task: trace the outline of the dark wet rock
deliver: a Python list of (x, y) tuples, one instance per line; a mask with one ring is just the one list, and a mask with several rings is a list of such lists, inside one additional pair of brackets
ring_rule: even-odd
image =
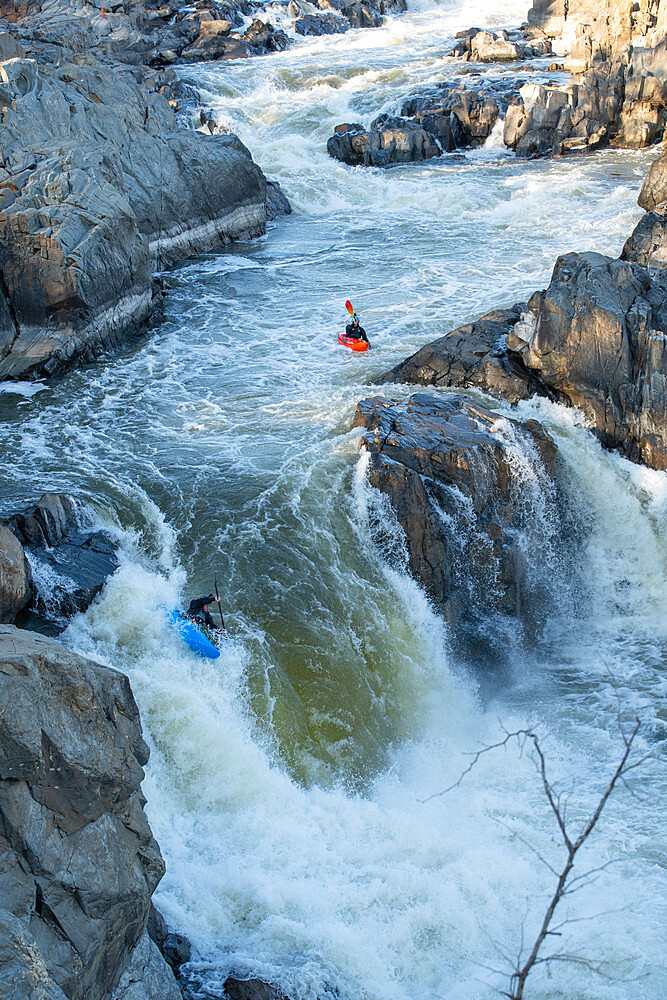
[(38, 581), (31, 587), (30, 601), (25, 601), (15, 614), (6, 620), (16, 620), (19, 611), (32, 607), (30, 613), (19, 618), (22, 624), (40, 631), (52, 624), (61, 629), (65, 626), (65, 619), (79, 611), (85, 611), (100, 592), (106, 581), (118, 568), (117, 542), (106, 532), (85, 527), (85, 511), (67, 495), (49, 493), (43, 495), (35, 506), (4, 519), (6, 527), (16, 540), (24, 557), (32, 560), (38, 580), (44, 579), (44, 590)]
[(332, 137), (328, 140), (327, 149), (329, 155), (351, 165), (362, 165), (381, 167), (385, 167), (397, 164), (420, 161), (441, 155), (441, 150), (432, 134), (417, 123), (404, 118), (381, 115), (372, 123), (369, 132), (357, 125), (341, 125), (337, 126)]
[[(522, 477), (516, 472), (516, 451), (524, 452), (543, 493), (553, 495), (556, 446), (537, 421), (511, 422), (457, 395), (436, 398), (417, 393), (405, 403), (376, 397), (360, 402), (353, 423), (366, 429), (361, 445), (370, 452), (369, 482), (387, 496), (405, 536), (409, 569), (450, 622), (455, 622), (463, 646), (482, 648), (485, 644), (483, 620), (496, 613), (527, 620), (536, 609), (536, 581), (531, 574), (524, 536), (531, 531), (534, 516)], [(383, 528), (381, 520), (372, 521), (372, 529), (381, 548)], [(539, 548), (538, 532), (532, 542)]]
[(494, 96), (460, 87), (452, 87), (432, 94), (413, 97), (404, 102), (401, 109), (401, 115), (409, 116), (435, 137), (443, 150), (448, 151), (463, 147), (480, 145), (488, 138), (498, 118), (500, 108)]
[(275, 181), (271, 181), (267, 180), (267, 189), (266, 214), (267, 220), (273, 220), (281, 215), (286, 215), (291, 214), (292, 208), (279, 183)]
[[(625, 244), (620, 259), (634, 262), (646, 266), (667, 268), (667, 215), (656, 211), (646, 212)], [(667, 201), (662, 206), (667, 212)]]
[(343, 9), (343, 13), (353, 28), (360, 28), (379, 27), (382, 23), (383, 18), (378, 4), (368, 3), (354, 3), (346, 4)]
[(307, 14), (295, 20), (293, 25), (297, 33), (304, 36), (317, 36), (340, 33), (344, 33), (349, 30), (351, 26), (349, 21), (345, 17), (332, 13), (325, 13), (321, 14)]
[(390, 166), (397, 163), (416, 162), (438, 156), (443, 152), (450, 152), (458, 148), (479, 146), (488, 138), (499, 116), (499, 104), (491, 93), (459, 86), (434, 84), (426, 91), (406, 99), (402, 104), (400, 117), (382, 115), (375, 119), (367, 131), (361, 124), (344, 123), (335, 127), (334, 134), (328, 141), (327, 148), (330, 155), (350, 165)]
[(506, 339), (520, 319), (526, 308), (526, 303), (518, 303), (509, 309), (493, 311), (470, 324), (466, 324), (421, 348), (418, 352), (375, 380), (375, 385), (395, 382), (463, 388), (476, 387), (514, 403), (536, 394), (548, 395), (549, 391), (523, 363), (520, 355), (507, 350)]
[(151, 903), (146, 927), (146, 931), (161, 952), (162, 948), (168, 932), (168, 927), (165, 919), (158, 909)]
[(229, 976), (224, 983), (224, 991), (229, 1000), (289, 1000), (286, 996), (277, 988), (257, 978), (245, 979), (239, 979)]
[(21, 611), (31, 603), (34, 595), (31, 570), (24, 549), (16, 535), (5, 526), (0, 525), (0, 623), (13, 622)]
[(160, 949), (167, 963), (177, 972), (181, 966), (190, 961), (191, 955), (191, 945), (188, 939), (184, 935), (174, 932), (168, 932), (163, 941)]
[(44, 493), (35, 506), (13, 516), (9, 524), (24, 544), (39, 547), (55, 547), (71, 532), (77, 529), (80, 524), (78, 508), (72, 497), (58, 493)]
[(226, 37), (220, 34), (201, 34), (194, 43), (183, 50), (181, 57), (184, 62), (212, 61), (216, 60), (246, 58), (251, 54), (249, 45), (239, 38), (233, 37)]
[(254, 54), (262, 54), (273, 51), (280, 51), (288, 47), (290, 43), (288, 37), (283, 30), (277, 29), (270, 23), (255, 18), (243, 34), (243, 40)]
[(361, 165), (367, 162), (369, 132), (359, 123), (343, 123), (335, 127), (334, 134), (327, 142), (327, 150), (330, 156), (349, 165)]
[[(178, 993), (173, 975), (145, 934), (152, 894), (165, 869), (146, 818), (140, 785), (149, 753), (142, 736), (138, 711), (126, 676), (70, 652), (58, 642), (6, 625), (0, 627), (0, 800), (0, 896), (4, 910), (0, 911), (2, 966), (0, 981), (12, 970), (16, 973), (14, 997), (84, 1000), (177, 1000)], [(151, 986), (160, 979), (160, 993)]]

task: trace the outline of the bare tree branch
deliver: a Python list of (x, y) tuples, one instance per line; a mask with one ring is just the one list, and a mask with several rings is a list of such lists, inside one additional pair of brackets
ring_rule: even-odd
[(616, 768), (603, 791), (594, 809), (578, 835), (574, 838), (569, 834), (566, 809), (567, 801), (552, 785), (547, 773), (546, 760), (536, 732), (531, 727), (510, 732), (503, 728), (505, 735), (503, 739), (476, 752), (468, 766), (450, 786), (420, 801), (425, 803), (458, 787), (486, 753), (505, 747), (515, 739), (522, 754), (526, 744), (531, 744), (535, 762), (549, 806), (555, 818), (567, 854), (560, 873), (519, 835), (515, 834), (521, 842), (527, 845), (557, 878), (557, 884), (548, 903), (541, 925), (527, 958), (523, 960), (524, 944), (524, 922), (522, 922), (519, 952), (510, 980), (509, 989), (500, 992), (510, 1000), (523, 1000), (526, 979), (534, 967), (557, 961), (573, 963), (602, 974), (600, 966), (579, 955), (560, 952), (542, 955), (541, 950), (546, 938), (560, 936), (562, 928), (569, 924), (593, 918), (568, 918), (552, 926), (554, 914), (561, 900), (591, 882), (613, 862), (609, 861), (577, 876), (571, 876), (577, 854), (595, 828), (606, 805), (618, 783), (626, 785), (625, 776), (654, 756), (653, 752), (644, 755), (637, 760), (630, 762), (630, 755), (641, 725), (640, 720), (635, 716), (633, 728), (627, 731), (623, 724), (620, 698), (615, 684), (618, 704), (618, 724), (624, 751)]

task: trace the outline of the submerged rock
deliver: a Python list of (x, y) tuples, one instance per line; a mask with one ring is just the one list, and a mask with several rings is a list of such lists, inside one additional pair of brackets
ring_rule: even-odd
[[(5, 625), (0, 627), (0, 818), (0, 896), (4, 910), (0, 910), (2, 968), (0, 983), (11, 973), (13, 997), (47, 997), (54, 1000), (134, 1000), (177, 1000), (179, 995), (173, 975), (145, 934), (152, 893), (164, 872), (164, 864), (146, 818), (140, 785), (149, 753), (142, 736), (138, 711), (126, 675), (75, 655), (56, 641)], [(159, 980), (160, 991), (150, 987)]]
[[(529, 560), (539, 561), (540, 551), (530, 551), (525, 542), (535, 515), (526, 492), (526, 483), (517, 472), (516, 452), (522, 450), (544, 495), (552, 494), (556, 446), (537, 421), (512, 422), (457, 395), (439, 399), (417, 393), (405, 403), (375, 397), (359, 403), (353, 425), (366, 428), (361, 445), (370, 452), (369, 482), (387, 496), (405, 535), (409, 569), (451, 623), (455, 621), (462, 644), (481, 649), (485, 644), (483, 621), (497, 613), (528, 620), (537, 609), (539, 586), (530, 573)], [(535, 550), (551, 541), (536, 530), (531, 543)], [(373, 527), (381, 545), (382, 525), (377, 521)]]

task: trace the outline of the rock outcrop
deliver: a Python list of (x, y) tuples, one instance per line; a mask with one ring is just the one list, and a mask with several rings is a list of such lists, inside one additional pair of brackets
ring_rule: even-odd
[(431, 91), (407, 99), (402, 105), (400, 117), (383, 114), (375, 119), (367, 131), (361, 124), (342, 124), (337, 126), (327, 144), (328, 155), (350, 165), (386, 167), (399, 163), (414, 162), (429, 159), (458, 148), (479, 146), (488, 138), (498, 118), (499, 106), (494, 96), (487, 92), (470, 90), (461, 86), (436, 86)]
[(667, 468), (667, 270), (609, 258), (594, 253), (570, 254), (558, 258), (548, 290), (533, 295), (516, 323), (517, 307), (488, 316), (431, 344), (381, 378), (382, 382), (402, 380), (444, 386), (475, 385), (513, 401), (537, 392), (582, 409), (604, 446), (621, 451), (626, 457), (658, 469)]
[(562, 86), (528, 85), (522, 89), (519, 101), (506, 116), (504, 142), (522, 156), (535, 157), (599, 148), (604, 145), (641, 148), (661, 140), (667, 123), (667, 4), (662, 0), (646, 0), (633, 4), (604, 0), (600, 5), (585, 0), (536, 0), (529, 14), (527, 37), (548, 41), (554, 51), (569, 55), (564, 66), (576, 75), (573, 83)]
[(21, 611), (25, 609), (32, 601), (34, 594), (31, 569), (23, 546), (14, 533), (4, 526), (0, 524), (0, 623), (13, 622)]
[[(440, 399), (416, 393), (406, 404), (375, 397), (359, 403), (353, 425), (366, 428), (361, 445), (370, 452), (369, 483), (388, 496), (405, 536), (409, 568), (447, 619), (457, 623), (456, 634), (468, 649), (482, 650), (491, 638), (485, 635), (484, 621), (498, 613), (528, 621), (538, 602), (539, 574), (532, 573), (531, 566), (540, 562), (540, 549), (551, 545), (557, 526), (557, 514), (538, 523), (527, 492), (537, 487), (541, 504), (554, 493), (555, 444), (536, 421), (521, 423), (507, 420), (456, 395)], [(531, 487), (523, 477), (517, 455), (522, 455), (533, 476)], [(370, 524), (382, 548), (383, 526), (380, 518)]]
[(667, 207), (667, 148), (651, 166), (643, 183), (638, 202), (641, 207), (648, 211)]
[(508, 309), (497, 309), (470, 324), (466, 324), (427, 345), (390, 371), (375, 379), (375, 385), (396, 382), (459, 388), (478, 387), (491, 394), (515, 403), (534, 394), (549, 395), (549, 391), (523, 363), (519, 355), (509, 352), (506, 346), (507, 335), (511, 333), (525, 311), (527, 303), (518, 303)]
[(0, 908), (0, 990), (13, 999), (81, 1000), (178, 1000), (180, 995), (172, 973), (145, 932), (153, 892), (165, 869), (161, 855), (146, 818), (140, 784), (148, 753), (128, 679), (124, 675), (72, 653), (56, 641), (5, 625), (0, 627)]
[[(117, 543), (108, 533), (85, 526), (85, 510), (70, 497), (62, 494), (46, 493), (29, 509), (0, 519), (0, 620), (7, 622), (18, 620), (25, 626), (57, 632), (65, 626), (67, 617), (88, 608), (110, 575), (118, 568)], [(36, 577), (34, 581), (28, 557), (33, 561)], [(39, 585), (44, 578), (44, 589)]]
[(236, 136), (203, 134), (180, 130), (166, 98), (137, 84), (130, 72), (70, 64), (50, 66), (25, 57), (0, 63), (2, 161), (0, 180), (0, 379), (28, 378), (60, 372), (77, 358), (90, 359), (140, 328), (152, 309), (152, 269), (232, 240), (261, 234), (265, 228), (266, 180)]
[(518, 30), (510, 33), (506, 30), (490, 31), (473, 28), (457, 34), (457, 42), (451, 54), (466, 61), (489, 63), (494, 62), (505, 62), (528, 59), (549, 54), (551, 50), (550, 42), (546, 39), (527, 41)]

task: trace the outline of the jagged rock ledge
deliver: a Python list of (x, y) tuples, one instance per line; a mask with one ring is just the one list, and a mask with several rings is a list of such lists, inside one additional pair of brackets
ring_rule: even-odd
[[(142, 86), (127, 68), (39, 62), (22, 54), (0, 61), (0, 92), (2, 151), (0, 183), (0, 379), (31, 378), (60, 372), (79, 357), (89, 360), (140, 328), (150, 315), (154, 298), (151, 267), (164, 267), (192, 253), (265, 232), (267, 181), (247, 150), (234, 135), (207, 136), (180, 128), (165, 96)], [(21, 51), (14, 37), (0, 34), (0, 50)]]
[(628, 458), (657, 469), (667, 469), (667, 201), (656, 201), (667, 193), (667, 153), (652, 166), (639, 198), (641, 206), (649, 209), (626, 244), (618, 261), (595, 253), (570, 253), (558, 258), (548, 289), (533, 294), (528, 302), (495, 311), (436, 340), (376, 380), (377, 384), (399, 382), (446, 387), (477, 387), (513, 402), (537, 394), (581, 408), (605, 447), (617, 449)]
[[(366, 428), (361, 445), (370, 453), (369, 482), (388, 497), (405, 536), (409, 569), (448, 620), (457, 624), (451, 638), (467, 658), (473, 653), (485, 662), (501, 663), (503, 650), (491, 650), (488, 644), (495, 640), (487, 627), (489, 615), (503, 614), (530, 624), (536, 611), (545, 609), (539, 575), (531, 574), (525, 539), (533, 530), (532, 557), (539, 562), (539, 548), (549, 541), (541, 535), (513, 454), (518, 449), (525, 451), (543, 493), (554, 496), (556, 445), (537, 421), (509, 421), (459, 395), (434, 398), (423, 393), (413, 395), (406, 403), (374, 396), (359, 403), (352, 425)], [(371, 516), (371, 529), (381, 550), (385, 548), (383, 519)], [(554, 507), (554, 525), (559, 517)]]
[(0, 637), (0, 994), (16, 1000), (141, 1000), (181, 1000), (175, 977), (146, 932), (152, 895), (164, 872), (164, 863), (145, 814), (141, 786), (148, 752), (127, 676), (75, 654), (56, 641), (3, 624)]
[[(0, 518), (0, 623), (14, 622), (50, 634), (57, 634), (66, 626), (68, 617), (89, 607), (110, 575), (118, 568), (117, 542), (108, 533), (89, 524), (86, 509), (67, 494), (45, 493), (37, 503), (28, 508)], [(29, 559), (37, 569), (37, 578), (46, 577), (48, 592), (43, 592), (36, 580)], [(58, 577), (67, 583), (57, 584)]]

